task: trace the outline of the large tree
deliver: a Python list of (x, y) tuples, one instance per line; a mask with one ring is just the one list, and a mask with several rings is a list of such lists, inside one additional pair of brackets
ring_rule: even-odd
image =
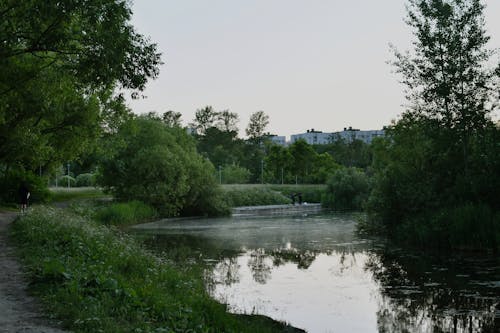
[(485, 5), (479, 0), (409, 0), (407, 23), (413, 28), (415, 38), (413, 51), (405, 53), (395, 51), (396, 59), (394, 64), (398, 72), (402, 74), (403, 82), (407, 87), (407, 97), (411, 104), (408, 112), (421, 117), (434, 120), (440, 128), (448, 130), (455, 135), (455, 143), (461, 146), (463, 172), (468, 173), (470, 137), (488, 125), (488, 114), (494, 105), (495, 91), (494, 70), (487, 65), (492, 52), (485, 47), (489, 39), (485, 32), (483, 10)]
[(250, 120), (248, 125), (246, 129), (246, 133), (250, 140), (257, 140), (263, 137), (265, 130), (269, 123), (269, 116), (263, 111), (257, 111), (250, 116)]
[(160, 58), (155, 45), (136, 32), (130, 23), (131, 11), (129, 2), (118, 0), (28, 0), (24, 1), (4, 0), (0, 2), (0, 125), (0, 166), (33, 169), (43, 164), (53, 163), (75, 157), (94, 139), (101, 128), (112, 129), (115, 125), (109, 124), (127, 112), (123, 105), (123, 98), (118, 89), (129, 89), (135, 95), (143, 89), (148, 78), (157, 77)]
[[(395, 66), (402, 75), (410, 104), (399, 120), (389, 127), (386, 140), (376, 142), (374, 149), (373, 166), (376, 176), (376, 182), (368, 206), (374, 221), (381, 221), (388, 232), (396, 234), (407, 242), (413, 239), (421, 245), (431, 242), (437, 246), (453, 247), (470, 246), (494, 246), (494, 235), (500, 231), (498, 216), (499, 179), (500, 159), (499, 130), (490, 119), (489, 114), (498, 101), (498, 95), (495, 90), (495, 71), (489, 67), (490, 52), (486, 45), (489, 37), (485, 34), (483, 12), (484, 6), (480, 0), (409, 0), (407, 23), (413, 28), (415, 38), (413, 51), (405, 53), (396, 52)], [(496, 241), (500, 246), (500, 237)]]

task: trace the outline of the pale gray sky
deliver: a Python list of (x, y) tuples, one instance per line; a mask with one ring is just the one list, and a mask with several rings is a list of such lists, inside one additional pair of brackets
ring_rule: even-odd
[[(402, 51), (410, 47), (411, 32), (404, 22), (406, 0), (400, 0), (250, 0), (135, 0), (133, 6), (133, 23), (137, 30), (158, 44), (164, 61), (159, 78), (149, 83), (144, 93), (147, 98), (129, 102), (135, 113), (172, 110), (182, 113), (184, 124), (193, 120), (195, 110), (210, 104), (217, 110), (227, 109), (240, 115), (240, 135), (244, 137), (244, 131), (251, 113), (262, 110), (270, 116), (269, 132), (281, 135), (300, 133), (312, 128), (324, 131), (336, 131), (348, 126), (364, 129), (380, 129), (403, 111), (403, 87), (387, 62), (392, 59), (389, 42)], [(486, 19), (488, 32), (492, 37), (490, 47), (500, 48), (500, 0), (487, 0)]]

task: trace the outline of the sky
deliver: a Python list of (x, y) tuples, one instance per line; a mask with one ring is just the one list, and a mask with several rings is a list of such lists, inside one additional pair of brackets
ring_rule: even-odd
[[(245, 136), (244, 130), (252, 113), (262, 110), (270, 117), (270, 123), (267, 129), (272, 134), (289, 136), (312, 129), (328, 132), (338, 131), (350, 126), (364, 130), (380, 129), (398, 117), (404, 109), (403, 85), (398, 82), (399, 78), (387, 62), (394, 59), (389, 44), (403, 51), (411, 48), (411, 29), (404, 22), (406, 0), (251, 0), (135, 0), (132, 5), (133, 15), (132, 23), (138, 32), (148, 37), (157, 44), (163, 61), (158, 78), (148, 83), (141, 99), (128, 101), (134, 113), (175, 111), (181, 113), (184, 125), (193, 120), (196, 110), (208, 105), (219, 111), (227, 109), (240, 115), (240, 136)], [(500, 48), (500, 0), (486, 0), (486, 28), (491, 38), (489, 48)]]

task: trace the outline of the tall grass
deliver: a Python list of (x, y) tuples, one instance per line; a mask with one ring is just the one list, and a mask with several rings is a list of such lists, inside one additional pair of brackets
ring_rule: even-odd
[(55, 202), (75, 200), (78, 199), (92, 199), (108, 197), (101, 189), (93, 187), (66, 188), (62, 187), (56, 187), (58, 188), (52, 187), (54, 188), (49, 188), (51, 201)]
[(233, 315), (227, 313), (226, 306), (211, 299), (205, 290), (200, 273), (185, 266), (182, 271), (146, 251), (131, 237), (81, 217), (57, 210), (37, 206), (28, 214), (20, 218), (12, 225), (11, 234), (27, 267), (32, 289), (43, 301), (47, 309), (60, 319), (65, 327), (76, 332), (279, 332), (290, 329), (281, 324), (262, 317)]
[(118, 203), (113, 203), (99, 207), (95, 211), (92, 218), (105, 225), (128, 225), (135, 224), (152, 220), (158, 217), (158, 213), (153, 207), (139, 201), (130, 201), (132, 202)]

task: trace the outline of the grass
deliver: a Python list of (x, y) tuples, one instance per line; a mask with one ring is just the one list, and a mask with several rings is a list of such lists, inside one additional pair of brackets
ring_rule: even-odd
[(104, 193), (101, 189), (93, 187), (76, 187), (72, 188), (58, 187), (53, 187), (49, 189), (51, 196), (51, 201), (54, 202), (69, 201), (79, 199), (90, 199), (105, 198), (109, 196)]
[(27, 268), (32, 291), (41, 298), (47, 310), (61, 320), (65, 328), (78, 332), (246, 332), (290, 332), (294, 329), (261, 316), (235, 315), (227, 313), (226, 306), (215, 301), (206, 292), (199, 266), (176, 266), (148, 252), (131, 237), (116, 230), (70, 212), (42, 207), (35, 207), (11, 226), (10, 235), (17, 245), (21, 257)]

